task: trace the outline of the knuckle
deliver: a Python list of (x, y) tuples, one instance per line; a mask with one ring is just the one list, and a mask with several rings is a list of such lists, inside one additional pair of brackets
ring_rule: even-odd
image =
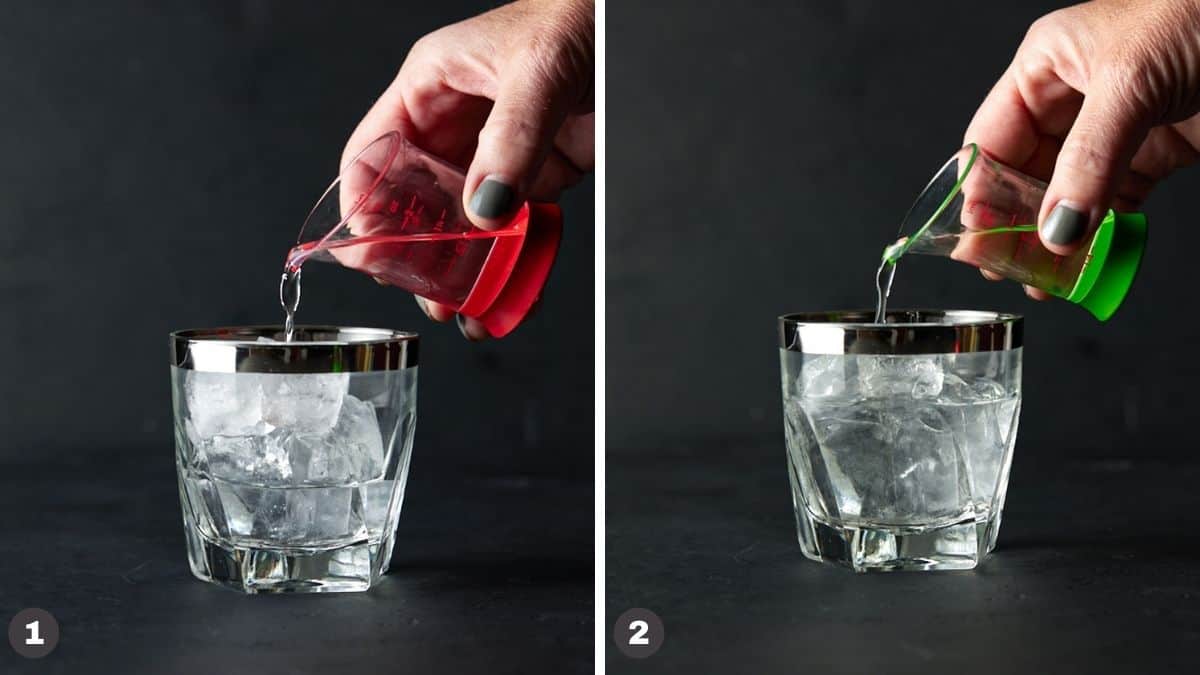
[(1065, 143), (1059, 153), (1055, 168), (1056, 175), (1065, 170), (1074, 177), (1084, 177), (1093, 182), (1104, 182), (1115, 161), (1107, 145), (1095, 142), (1099, 134), (1090, 129), (1079, 129), (1072, 134), (1072, 138)]
[(504, 114), (489, 119), (487, 124), (481, 130), (478, 138), (480, 146), (495, 147), (502, 145), (511, 150), (516, 149), (527, 151), (532, 151), (538, 147), (541, 136), (541, 128), (537, 122), (527, 117), (510, 114)]
[(1166, 75), (1160, 65), (1156, 64), (1152, 48), (1141, 41), (1131, 41), (1101, 65), (1095, 85), (1089, 87), (1089, 94), (1103, 97), (1111, 101), (1109, 110), (1121, 112), (1125, 119), (1144, 119), (1160, 114)]
[(1027, 42), (1039, 42), (1049, 39), (1056, 38), (1068, 30), (1072, 20), (1071, 8), (1057, 10), (1044, 15), (1035, 20), (1027, 30), (1025, 38)]
[(529, 76), (552, 87), (557, 91), (567, 93), (573, 103), (590, 97), (594, 78), (594, 44), (593, 29), (578, 17), (576, 11), (555, 14), (538, 22), (527, 41), (520, 63)]
[(440, 31), (436, 31), (425, 35), (418, 39), (410, 48), (408, 54), (408, 59), (416, 61), (424, 60), (437, 51), (437, 46)]
[(1194, 81), (1189, 75), (1194, 57), (1195, 38), (1188, 28), (1197, 26), (1197, 9), (1190, 3), (1174, 3), (1164, 2), (1153, 5), (1150, 16), (1142, 16), (1135, 22), (1129, 17), (1116, 28), (1120, 33), (1111, 51), (1104, 60), (1101, 70), (1107, 92), (1136, 114), (1158, 121), (1171, 110), (1180, 108), (1190, 92), (1180, 83)]
[(554, 38), (544, 35), (538, 35), (530, 40), (520, 66), (526, 70), (528, 75), (541, 82), (545, 82), (561, 87), (569, 87), (574, 79), (574, 61), (570, 48)]
[(443, 69), (444, 65), (443, 60), (446, 52), (442, 29), (431, 33), (427, 34), (417, 40), (409, 50), (395, 79), (400, 80), (407, 70), (411, 79), (415, 78), (419, 80), (436, 79), (444, 77)]

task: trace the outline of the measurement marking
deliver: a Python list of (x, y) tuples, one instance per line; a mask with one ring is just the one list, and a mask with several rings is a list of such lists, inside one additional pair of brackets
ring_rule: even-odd
[(993, 225), (995, 221), (995, 214), (994, 212), (987, 203), (983, 203), (984, 208), (981, 217), (981, 223), (985, 229), (990, 229), (991, 225)]

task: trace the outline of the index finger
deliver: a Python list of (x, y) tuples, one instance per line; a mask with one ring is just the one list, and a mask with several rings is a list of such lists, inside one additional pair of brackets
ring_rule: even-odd
[(964, 144), (975, 143), (1002, 163), (1016, 167), (1024, 166), (1033, 156), (1038, 147), (1039, 137), (1036, 124), (1018, 88), (1012, 72), (1008, 69), (993, 87), (975, 114), (964, 135)]

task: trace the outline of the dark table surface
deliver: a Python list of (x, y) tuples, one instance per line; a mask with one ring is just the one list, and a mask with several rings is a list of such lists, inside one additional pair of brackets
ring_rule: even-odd
[(247, 596), (194, 580), (187, 565), (171, 448), (159, 452), (99, 452), (46, 455), (30, 447), (27, 461), (0, 466), (0, 601), (5, 625), (20, 608), (41, 607), (56, 615), (63, 636), (54, 652), (35, 662), (18, 657), (5, 643), (0, 649), (0, 672), (77, 673), (355, 673), (593, 673), (593, 491), (591, 481), (538, 476), (475, 475), (423, 469), (422, 456), (436, 453), (427, 447), (416, 450), (390, 574), (367, 593), (313, 595)]
[(782, 439), (748, 443), (731, 441), (610, 450), (607, 468), (607, 636), (616, 617), (631, 606), (652, 609), (664, 620), (665, 642), (659, 652), (641, 661), (622, 656), (608, 639), (606, 657), (609, 673), (1090, 673), (1195, 672), (1200, 654), (1200, 463), (1096, 459), (1045, 460), (1037, 448), (1018, 445), (997, 551), (978, 569), (968, 572), (861, 574), (803, 559), (796, 540)]

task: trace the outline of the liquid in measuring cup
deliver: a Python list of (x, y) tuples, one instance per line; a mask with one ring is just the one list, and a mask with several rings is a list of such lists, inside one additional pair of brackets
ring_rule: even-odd
[(1071, 295), (1093, 256), (1092, 245), (1085, 245), (1070, 255), (1056, 255), (1041, 244), (1036, 225), (1028, 224), (975, 230), (967, 229), (952, 233), (926, 233), (909, 246), (907, 237), (902, 237), (886, 247), (876, 277), (876, 323), (883, 322), (886, 312), (886, 305), (899, 259), (907, 252), (944, 256), (992, 272), (1019, 283), (1044, 290), (1052, 295), (1065, 298)]
[(294, 317), (300, 301), (302, 268), (305, 262), (315, 255), (325, 256), (343, 266), (366, 273), (379, 281), (456, 309), (466, 301), (495, 242), (500, 239), (524, 235), (522, 231), (515, 229), (486, 231), (473, 228), (457, 232), (426, 232), (397, 235), (359, 236), (331, 242), (309, 242), (295, 246), (286, 257), (279, 292), (280, 301), (285, 313), (285, 339), (290, 342), (294, 336)]

